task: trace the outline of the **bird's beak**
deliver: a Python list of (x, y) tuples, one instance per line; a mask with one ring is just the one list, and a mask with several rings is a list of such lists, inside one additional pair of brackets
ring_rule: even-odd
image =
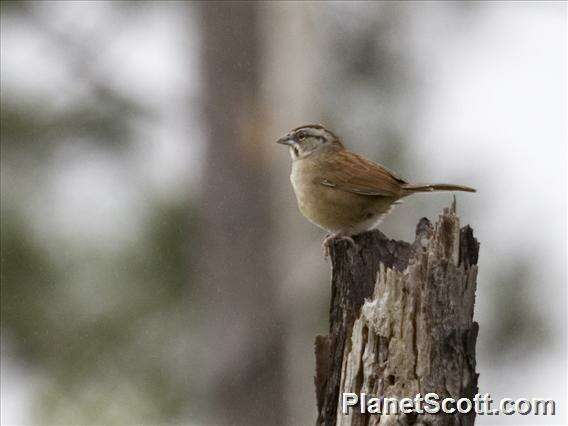
[(278, 143), (284, 145), (290, 146), (296, 143), (292, 135), (289, 134), (277, 140), (276, 143)]

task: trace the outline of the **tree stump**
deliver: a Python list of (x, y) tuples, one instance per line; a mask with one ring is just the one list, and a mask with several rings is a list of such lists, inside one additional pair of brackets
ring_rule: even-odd
[(461, 414), (361, 414), (359, 409), (351, 409), (347, 415), (342, 412), (342, 394), (348, 392), (376, 397), (411, 398), (433, 392), (441, 398), (447, 397), (472, 399), (477, 392), (477, 380), (475, 352), (478, 324), (473, 319), (479, 245), (470, 226), (460, 227), (454, 199), (453, 206), (445, 209), (434, 226), (425, 217), (417, 224), (415, 243), (390, 240), (377, 230), (354, 236), (358, 248), (354, 248), (346, 241), (336, 241), (331, 246), (332, 278), (329, 336), (316, 336), (316, 375), (315, 380), (318, 409), (317, 425), (386, 425), (397, 424), (470, 425), (474, 423), (475, 413)]

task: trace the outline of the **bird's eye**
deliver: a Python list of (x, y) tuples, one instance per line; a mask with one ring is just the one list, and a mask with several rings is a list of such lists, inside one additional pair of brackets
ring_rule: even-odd
[(300, 140), (300, 141), (305, 139), (306, 138), (306, 134), (304, 133), (298, 133), (297, 136), (298, 140)]

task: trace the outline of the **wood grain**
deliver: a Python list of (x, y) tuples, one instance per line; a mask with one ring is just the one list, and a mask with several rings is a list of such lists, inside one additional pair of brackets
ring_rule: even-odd
[(332, 290), (330, 312), (330, 331), (328, 336), (318, 336), (316, 343), (316, 390), (318, 406), (318, 425), (385, 425), (396, 424), (469, 425), (474, 423), (475, 414), (461, 415), (362, 415), (356, 410), (347, 415), (340, 413), (340, 397), (343, 392), (365, 393), (377, 396), (402, 398), (434, 392), (443, 397), (473, 397), (477, 390), (475, 351), (478, 326), (473, 320), (479, 245), (470, 226), (460, 228), (454, 205), (443, 212), (433, 226), (425, 217), (417, 224), (415, 243), (390, 240), (377, 230), (354, 237), (359, 248), (356, 252), (344, 241), (335, 242), (331, 247), (332, 275)]

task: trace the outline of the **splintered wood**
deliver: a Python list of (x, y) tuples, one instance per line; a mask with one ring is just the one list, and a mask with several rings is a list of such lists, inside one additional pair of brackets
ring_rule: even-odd
[(478, 325), (473, 319), (479, 246), (469, 225), (460, 229), (455, 203), (450, 209), (445, 209), (434, 226), (425, 218), (418, 223), (414, 244), (387, 239), (380, 231), (371, 231), (355, 237), (357, 248), (352, 248), (347, 242), (337, 241), (331, 246), (332, 288), (329, 335), (316, 337), (316, 391), (318, 407), (318, 425), (392, 425), (397, 424), (470, 425), (474, 423), (476, 413), (460, 414), (377, 414), (361, 413), (361, 407), (352, 407), (344, 414), (342, 407), (343, 393), (366, 394), (370, 397), (413, 398), (418, 394), (436, 393), (439, 397), (472, 398), (478, 392), (475, 353)]

